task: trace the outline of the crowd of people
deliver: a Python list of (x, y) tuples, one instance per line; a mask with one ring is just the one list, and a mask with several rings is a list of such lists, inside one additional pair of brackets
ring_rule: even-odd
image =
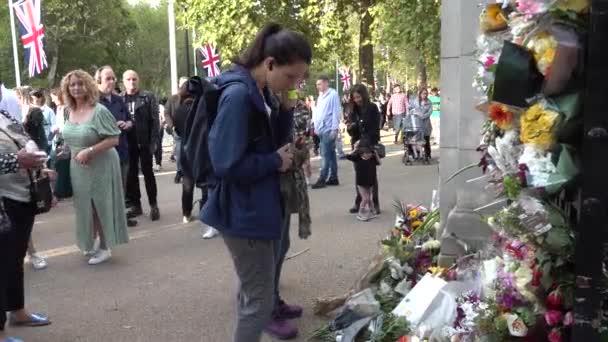
[[(308, 188), (317, 189), (339, 185), (338, 158), (353, 161), (355, 172), (355, 200), (350, 212), (362, 221), (368, 221), (380, 214), (377, 168), (385, 154), (379, 131), (388, 124), (395, 130), (395, 144), (403, 142), (405, 151), (413, 158), (429, 159), (434, 103), (425, 89), (417, 97), (407, 96), (397, 84), (390, 97), (380, 96), (373, 99), (365, 85), (355, 84), (342, 100), (325, 75), (316, 80), (317, 100), (294, 92), (307, 76), (313, 51), (303, 35), (270, 23), (260, 31), (248, 49), (234, 62), (234, 66), (213, 81), (221, 91), (207, 139), (211, 172), (203, 183), (197, 181), (189, 168), (180, 163), (187, 120), (197, 96), (188, 86), (188, 78), (179, 79), (179, 92), (159, 104), (156, 95), (139, 87), (139, 74), (133, 70), (123, 71), (121, 89), (112, 66), (102, 66), (92, 75), (82, 70), (74, 70), (64, 76), (59, 87), (49, 90), (20, 87), (11, 92), (0, 82), (0, 291), (0, 312), (9, 312), (9, 325), (40, 326), (50, 324), (48, 316), (25, 310), (23, 275), (26, 254), (35, 269), (45, 268), (49, 263), (36, 252), (31, 236), (35, 215), (33, 174), (53, 180), (52, 195), (56, 200), (73, 199), (76, 243), (91, 265), (102, 264), (112, 258), (112, 249), (129, 241), (128, 227), (135, 227), (143, 212), (138, 174), (143, 174), (151, 222), (160, 219), (155, 171), (161, 171), (163, 134), (171, 134), (174, 140), (173, 158), (178, 166), (174, 182), (182, 184), (182, 212), (184, 224), (197, 219), (203, 222), (203, 238), (212, 238), (220, 234), (232, 258), (239, 281), (238, 312), (234, 341), (259, 341), (262, 331), (283, 339), (295, 338), (299, 332), (291, 320), (302, 315), (302, 307), (285, 302), (278, 291), (283, 262), (290, 247), (291, 214), (298, 214), (300, 239), (312, 235)], [(311, 150), (322, 157), (319, 178), (311, 185)], [(5, 317), (0, 313), (0, 342), (21, 341), (4, 335)], [(351, 152), (344, 154), (341, 137), (345, 133), (350, 136)], [(195, 189), (200, 188), (199, 216), (193, 214)]]

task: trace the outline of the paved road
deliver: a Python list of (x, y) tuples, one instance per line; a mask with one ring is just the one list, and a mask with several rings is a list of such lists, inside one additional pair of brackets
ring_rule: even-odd
[[(161, 220), (153, 223), (146, 217), (141, 217), (139, 226), (131, 230), (132, 242), (115, 250), (111, 262), (93, 267), (86, 264), (87, 259), (74, 248), (74, 222), (72, 204), (64, 201), (52, 213), (40, 216), (35, 226), (34, 237), (38, 250), (49, 257), (50, 268), (35, 272), (28, 267), (26, 272), (27, 304), (29, 308), (48, 313), (54, 322), (50, 327), (9, 329), (9, 333), (23, 338), (28, 342), (101, 342), (110, 341), (141, 342), (184, 341), (229, 342), (234, 323), (236, 278), (229, 257), (221, 239), (206, 241), (200, 238), (200, 223), (181, 224), (180, 187), (173, 184), (173, 173), (169, 171), (157, 174)], [(285, 299), (305, 305), (305, 316), (297, 322), (301, 332), (298, 341), (303, 341), (324, 321), (311, 314), (312, 300), (320, 296), (341, 294), (350, 287), (378, 249), (378, 242), (389, 230), (394, 219), (392, 204), (395, 197), (412, 202), (429, 203), (432, 189), (437, 187), (438, 165), (405, 167), (400, 162), (399, 154), (387, 156), (379, 170), (381, 204), (383, 212), (379, 218), (367, 223), (359, 222), (346, 211), (351, 207), (354, 193), (354, 171), (348, 160), (339, 163), (341, 186), (311, 191), (313, 234), (309, 241), (297, 239), (297, 218), (292, 221), (292, 253), (311, 248), (308, 252), (285, 263), (281, 291)], [(273, 341), (268, 336), (263, 341)]]

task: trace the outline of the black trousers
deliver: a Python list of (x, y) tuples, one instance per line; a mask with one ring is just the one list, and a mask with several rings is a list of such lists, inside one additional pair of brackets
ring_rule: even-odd
[(164, 136), (164, 129), (161, 128), (159, 134), (159, 139), (157, 142), (156, 150), (154, 151), (154, 155), (155, 161), (157, 165), (161, 165), (162, 163), (162, 155), (163, 153), (162, 144)]
[(33, 204), (19, 202), (8, 199), (3, 199), (4, 206), (12, 225), (12, 229), (4, 233), (0, 233), (0, 331), (3, 331), (6, 323), (6, 312), (19, 310), (24, 308), (24, 261), (34, 222), (35, 212), (35, 208)]
[[(373, 187), (373, 199), (374, 207), (378, 210), (380, 209), (379, 204), (378, 185), (377, 178), (376, 181)], [(357, 186), (355, 185), (356, 194), (355, 203), (355, 208), (359, 208), (362, 199)]]
[(157, 205), (157, 186), (154, 173), (153, 172), (153, 158), (150, 145), (145, 145), (129, 144), (129, 166), (127, 178), (127, 189), (126, 198), (129, 203), (135, 206), (141, 206), (141, 195), (139, 183), (139, 171), (140, 165), (144, 177), (145, 185), (150, 205), (153, 206)]
[[(182, 181), (182, 200), (181, 198), (182, 206), (182, 210), (183, 216), (187, 217), (191, 216), (193, 208), (194, 191), (195, 185), (192, 179), (183, 176)], [(206, 185), (205, 185), (200, 188), (201, 192), (201, 198), (199, 202), (199, 211), (206, 202), (208, 197), (208, 189)]]

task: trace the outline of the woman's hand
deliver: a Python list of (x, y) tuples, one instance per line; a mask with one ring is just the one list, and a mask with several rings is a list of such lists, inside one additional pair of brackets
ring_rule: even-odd
[(89, 149), (84, 149), (79, 152), (78, 153), (74, 158), (81, 166), (86, 167), (88, 166), (88, 164), (92, 158), (92, 155)]
[(42, 167), (45, 163), (47, 158), (45, 153), (31, 152), (27, 152), (26, 149), (21, 149), (17, 154), (17, 160), (21, 168), (26, 169), (36, 169)]
[(51, 169), (45, 168), (41, 170), (41, 175), (47, 177), (52, 181), (55, 181), (57, 178), (57, 172)]

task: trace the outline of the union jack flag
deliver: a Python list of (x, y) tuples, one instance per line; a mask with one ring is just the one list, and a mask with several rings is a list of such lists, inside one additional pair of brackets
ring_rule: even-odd
[(29, 76), (32, 77), (42, 72), (48, 65), (44, 48), (43, 40), (44, 36), (44, 28), (41, 19), (41, 0), (22, 0), (12, 5), (19, 22), (19, 28), (25, 53), (25, 60), (28, 64)]
[(219, 54), (217, 54), (214, 46), (208, 43), (201, 47), (200, 46), (199, 50), (203, 56), (202, 65), (207, 71), (207, 77), (215, 77), (220, 74), (220, 70), (219, 66), (220, 58)]
[(350, 88), (351, 84), (351, 77), (348, 69), (347, 68), (343, 68), (340, 72), (341, 76), (341, 80), (343, 85), (343, 90), (346, 90)]

